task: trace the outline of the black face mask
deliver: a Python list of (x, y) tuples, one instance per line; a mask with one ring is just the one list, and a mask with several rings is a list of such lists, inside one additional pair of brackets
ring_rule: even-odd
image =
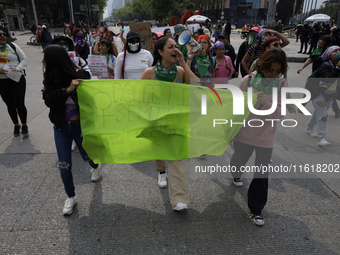
[(141, 49), (141, 45), (140, 40), (139, 38), (132, 38), (127, 40), (127, 51), (130, 53), (135, 54), (133, 53), (138, 53)]

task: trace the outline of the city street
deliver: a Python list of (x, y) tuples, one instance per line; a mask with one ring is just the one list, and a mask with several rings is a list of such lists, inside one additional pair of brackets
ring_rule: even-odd
[[(310, 117), (299, 113), (288, 113), (285, 119), (294, 119), (299, 123), (295, 128), (279, 126), (272, 158), (274, 166), (301, 166), (305, 173), (307, 163), (310, 171), (302, 175), (284, 175), (280, 178), (270, 178), (268, 202), (263, 211), (265, 222), (263, 227), (256, 226), (248, 219), (247, 192), (251, 179), (245, 178), (243, 188), (233, 185), (230, 175), (195, 173), (191, 166), (197, 164), (213, 164), (228, 165), (233, 151), (229, 147), (221, 157), (208, 156), (204, 159), (183, 160), (190, 190), (189, 211), (173, 212), (169, 202), (168, 189), (160, 189), (157, 184), (157, 172), (152, 161), (130, 164), (102, 164), (102, 179), (96, 183), (91, 182), (90, 166), (82, 160), (77, 149), (73, 154), (73, 175), (77, 197), (77, 204), (72, 215), (64, 217), (62, 211), (66, 196), (57, 166), (58, 160), (54, 142), (52, 125), (48, 117), (49, 110), (42, 101), (43, 75), (42, 61), (43, 55), (41, 47), (26, 45), (32, 34), (16, 32), (17, 42), (28, 58), (26, 100), (28, 118), (29, 138), (13, 137), (13, 126), (4, 103), (0, 101), (0, 254), (326, 254), (340, 254), (340, 223), (339, 219), (340, 203), (340, 167), (337, 173), (313, 173), (311, 169), (319, 164), (327, 164), (327, 171), (340, 165), (340, 142), (339, 129), (340, 119), (335, 119), (333, 109), (328, 109), (327, 138), (332, 146), (322, 148), (317, 146), (317, 140), (305, 134), (306, 125)], [(311, 74), (312, 64), (304, 69), (300, 75), (296, 73), (308, 55), (298, 54), (300, 43), (296, 43), (294, 38), (289, 38), (291, 42), (285, 49), (289, 60), (288, 82), (290, 87), (304, 87), (306, 79)], [(237, 32), (232, 32), (231, 41), (236, 51), (243, 40)], [(311, 102), (305, 107), (312, 113), (314, 109)], [(121, 49), (120, 39), (116, 37), (117, 46)], [(240, 78), (229, 82), (237, 85)], [(253, 155), (248, 165), (255, 163)], [(113, 27), (114, 32), (119, 32), (119, 27)]]

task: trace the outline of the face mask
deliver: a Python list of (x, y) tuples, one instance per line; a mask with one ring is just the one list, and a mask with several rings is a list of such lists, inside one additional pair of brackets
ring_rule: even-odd
[(77, 35), (76, 40), (76, 41), (79, 45), (84, 38), (84, 36), (82, 35)]
[(256, 34), (250, 34), (249, 37), (248, 45), (251, 46), (256, 40)]
[(68, 44), (61, 44), (62, 47), (67, 51), (69, 51), (69, 47)]
[(140, 50), (141, 49), (140, 42), (138, 42), (132, 43), (128, 42), (128, 47), (127, 51), (130, 53), (138, 53)]
[(261, 41), (261, 47), (263, 45), (266, 39), (270, 38), (270, 36), (268, 36), (264, 37)]

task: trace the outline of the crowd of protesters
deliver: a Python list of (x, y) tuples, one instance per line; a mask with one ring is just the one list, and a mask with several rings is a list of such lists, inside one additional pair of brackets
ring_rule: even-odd
[[(274, 30), (261, 29), (257, 26), (250, 27), (246, 40), (240, 45), (237, 56), (230, 40), (231, 26), (228, 19), (224, 27), (218, 21), (213, 32), (210, 21), (206, 20), (191, 36), (199, 43), (199, 50), (195, 50), (179, 40), (183, 31), (189, 28), (185, 25), (179, 24), (174, 27), (174, 34), (168, 27), (161, 33), (152, 33), (152, 51), (143, 49), (139, 32), (129, 31), (124, 37), (124, 28), (118, 34), (101, 25), (88, 27), (75, 26), (69, 23), (65, 24), (64, 35), (52, 38), (47, 42), (46, 38), (51, 37), (46, 25), (32, 29), (32, 33), (37, 35), (44, 49), (43, 63), (45, 68), (43, 96), (46, 104), (50, 109), (50, 119), (54, 126), (55, 141), (59, 159), (59, 168), (68, 198), (63, 209), (63, 214), (71, 214), (76, 201), (71, 169), (71, 142), (75, 141), (83, 159), (92, 166), (92, 181), (98, 181), (100, 177), (100, 165), (94, 164), (83, 149), (76, 92), (80, 79), (92, 79), (92, 74), (87, 62), (89, 55), (106, 56), (108, 79), (147, 79), (190, 84), (190, 78), (198, 81), (202, 78), (211, 79), (211, 86), (215, 85), (217, 79), (227, 84), (229, 78), (242, 76), (239, 88), (245, 92), (249, 86), (257, 93), (257, 102), (254, 107), (258, 110), (267, 110), (271, 108), (273, 89), (280, 89), (288, 86), (286, 79), (288, 66), (284, 49), (290, 42), (282, 33), (281, 23)], [(329, 29), (322, 29), (314, 23), (311, 29), (307, 24), (300, 29), (301, 49), (299, 54), (310, 39), (311, 43), (309, 52), (310, 56), (304, 64), (297, 72), (300, 73), (308, 64), (313, 63), (313, 76), (320, 78), (337, 78), (340, 74), (340, 64), (338, 54), (340, 50), (340, 29), (336, 27), (329, 28), (330, 35), (324, 33)], [(233, 184), (239, 187), (244, 186), (239, 169), (246, 164), (252, 154), (256, 151), (255, 166), (270, 164), (277, 132), (277, 122), (258, 128), (248, 126), (242, 128), (233, 140), (233, 153), (230, 164), (239, 170), (233, 175)], [(27, 65), (26, 57), (18, 47), (18, 59), (12, 48), (7, 46), (5, 29), (0, 27), (0, 57), (11, 61), (12, 65), (0, 63), (0, 78), (7, 84), (0, 87), (1, 96), (6, 103), (15, 128), (14, 136), (28, 135), (26, 119), (27, 112), (23, 102), (25, 91), (25, 82), (24, 75), (16, 85), (6, 76), (5, 64), (17, 72), (22, 72)], [(333, 106), (336, 118), (340, 116), (339, 109), (336, 102), (338, 83), (321, 80), (319, 89), (312, 96), (312, 102), (315, 110), (306, 128), (307, 134), (318, 139), (318, 145), (322, 147), (331, 144), (326, 140), (327, 108)], [(170, 203), (174, 211), (188, 209), (189, 199), (189, 190), (183, 166), (181, 161), (169, 161), (168, 181), (164, 161), (155, 158), (155, 165), (158, 172), (158, 185), (162, 188), (169, 186)], [(268, 175), (255, 175), (251, 183), (248, 192), (248, 206), (250, 210), (249, 218), (257, 225), (264, 225), (262, 210), (267, 202), (268, 192)], [(279, 93), (276, 111), (266, 118), (281, 119), (281, 97)], [(124, 49), (119, 51), (114, 39), (120, 35)], [(14, 90), (22, 92), (16, 94), (16, 101), (8, 100)], [(287, 110), (292, 113), (296, 112), (295, 107), (287, 105)], [(252, 112), (250, 118), (261, 118)], [(22, 130), (18, 121), (17, 112), (21, 120)], [(9, 57), (4, 56), (7, 49)], [(75, 56), (71, 56), (70, 52), (74, 52)], [(313, 132), (316, 126), (317, 133)]]

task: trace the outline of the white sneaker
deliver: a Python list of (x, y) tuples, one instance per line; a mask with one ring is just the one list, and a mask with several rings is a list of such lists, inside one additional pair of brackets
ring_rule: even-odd
[(188, 207), (186, 203), (182, 202), (178, 202), (177, 204), (173, 209), (173, 210), (178, 211), (185, 210), (183, 209), (188, 209)]
[(314, 138), (318, 137), (317, 136), (317, 134), (312, 130), (308, 130), (307, 128), (306, 132), (307, 134)]
[(75, 197), (68, 198), (65, 202), (63, 210), (63, 214), (65, 215), (69, 215), (72, 214), (74, 205), (76, 204), (76, 197), (74, 196)]
[(167, 187), (167, 175), (166, 173), (162, 174), (161, 175), (158, 171), (158, 184), (160, 188), (164, 188)]
[(100, 176), (101, 164), (98, 164), (98, 167), (96, 169), (92, 168), (91, 171), (92, 174), (91, 179), (92, 182), (97, 182), (100, 178)]
[(243, 186), (243, 182), (241, 178), (233, 178), (233, 183), (235, 186), (242, 187)]
[(264, 224), (265, 223), (262, 215), (259, 215), (249, 214), (248, 217), (249, 218), (253, 221), (252, 222), (258, 226), (263, 226)]
[(324, 138), (318, 142), (318, 146), (322, 147), (325, 146), (329, 146), (330, 144), (330, 142), (329, 142)]
[(75, 151), (76, 149), (76, 144), (74, 140), (73, 139), (71, 147), (71, 151)]

